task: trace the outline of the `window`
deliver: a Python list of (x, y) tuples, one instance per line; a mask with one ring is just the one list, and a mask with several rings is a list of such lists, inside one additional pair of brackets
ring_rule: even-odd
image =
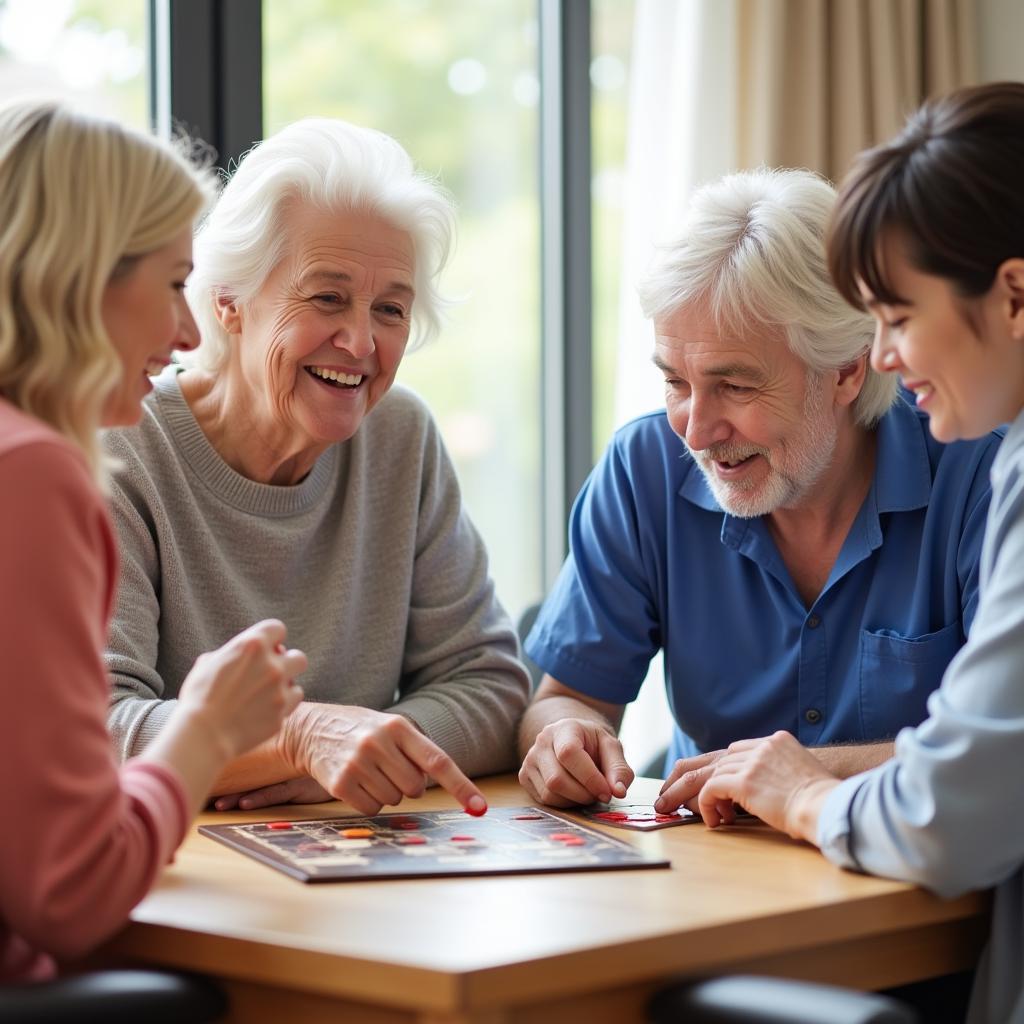
[(538, 168), (538, 28), (536, 0), (506, 0), (496, 5), (473, 0), (386, 0), (340, 5), (332, 0), (265, 0), (263, 7), (263, 118), (265, 135), (303, 116), (334, 116), (387, 132), (401, 141), (421, 169), (436, 176), (455, 196), (459, 206), (457, 250), (443, 280), (448, 295), (462, 298), (440, 336), (427, 347), (406, 355), (397, 379), (420, 393), (431, 407), (457, 467), (466, 506), (487, 544), (499, 596), (513, 615), (542, 594), (540, 559), (540, 262)]
[(64, 97), (94, 112), (109, 115), (143, 128), (149, 124), (149, 80), (147, 30), (147, 0), (0, 0), (0, 93), (6, 100), (25, 93)]

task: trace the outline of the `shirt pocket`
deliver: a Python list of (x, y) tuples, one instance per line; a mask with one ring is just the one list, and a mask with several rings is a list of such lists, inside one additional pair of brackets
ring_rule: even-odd
[(929, 695), (938, 687), (947, 666), (962, 645), (960, 622), (955, 622), (938, 631), (917, 637), (905, 637), (888, 630), (870, 631), (862, 629), (860, 640), (860, 707), (864, 740), (869, 741), (893, 738), (902, 727), (919, 725), (927, 715), (926, 702)]

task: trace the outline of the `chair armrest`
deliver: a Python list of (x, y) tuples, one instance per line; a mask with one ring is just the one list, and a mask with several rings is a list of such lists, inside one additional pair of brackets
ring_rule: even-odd
[(179, 1024), (183, 1021), (199, 1024), (218, 1020), (226, 1012), (227, 1000), (221, 990), (209, 980), (195, 976), (144, 970), (108, 970), (67, 977), (48, 982), (0, 987), (0, 1020), (7, 1024), (125, 1024)]
[(765, 977), (737, 975), (709, 980), (682, 982), (666, 987), (652, 997), (648, 1011), (651, 1024), (824, 1024), (918, 1024), (917, 1015), (909, 1008), (887, 997), (833, 986)]

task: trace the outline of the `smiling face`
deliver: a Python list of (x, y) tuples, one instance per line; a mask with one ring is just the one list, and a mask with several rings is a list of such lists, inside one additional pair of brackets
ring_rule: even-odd
[(198, 332), (184, 296), (185, 281), (192, 268), (192, 230), (190, 226), (181, 231), (169, 244), (135, 261), (126, 272), (111, 280), (105, 288), (101, 302), (101, 318), (122, 365), (122, 374), (116, 389), (108, 398), (103, 415), (103, 426), (125, 426), (137, 423), (140, 417), (142, 399), (152, 388), (149, 377), (158, 373), (169, 363), (173, 351), (193, 349), (198, 343)]
[(929, 427), (935, 439), (944, 442), (981, 436), (997, 426), (1014, 419), (1024, 405), (1024, 346), (1014, 323), (1020, 319), (1020, 297), (1014, 295), (1015, 259), (1003, 264), (989, 293), (973, 301), (960, 298), (949, 281), (913, 268), (898, 237), (883, 242), (882, 257), (888, 285), (901, 302), (878, 302), (861, 281), (861, 297), (877, 321), (871, 359), (876, 370), (900, 373), (905, 386), (915, 393), (917, 406), (929, 414)]
[(780, 332), (765, 327), (744, 335), (721, 330), (702, 309), (686, 307), (655, 323), (656, 343), (654, 360), (665, 376), (667, 413), (670, 424), (692, 454), (720, 505), (732, 515), (744, 517), (767, 515), (777, 509), (797, 507), (831, 464), (837, 441), (837, 424), (823, 382), (791, 352)]
[(237, 335), (224, 370), (229, 379), (228, 394), (238, 394), (246, 412), (237, 422), (256, 430), (262, 440), (283, 452), (318, 451), (351, 437), (392, 385), (408, 341), (413, 300), (414, 255), (410, 236), (374, 214), (350, 211), (332, 213), (297, 204), (286, 210), (283, 231), (287, 237), (286, 256), (268, 277), (259, 294), (244, 306), (222, 298), (217, 311), (228, 334)]

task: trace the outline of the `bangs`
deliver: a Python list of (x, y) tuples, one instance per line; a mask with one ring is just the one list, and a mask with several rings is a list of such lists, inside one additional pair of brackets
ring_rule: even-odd
[(902, 162), (892, 150), (875, 150), (862, 155), (841, 187), (828, 234), (827, 253), (829, 272), (838, 291), (849, 304), (860, 310), (867, 310), (860, 289), (861, 282), (877, 301), (888, 304), (905, 304), (907, 300), (895, 291), (887, 275), (883, 257), (883, 245), (906, 225), (907, 217), (902, 200)]

